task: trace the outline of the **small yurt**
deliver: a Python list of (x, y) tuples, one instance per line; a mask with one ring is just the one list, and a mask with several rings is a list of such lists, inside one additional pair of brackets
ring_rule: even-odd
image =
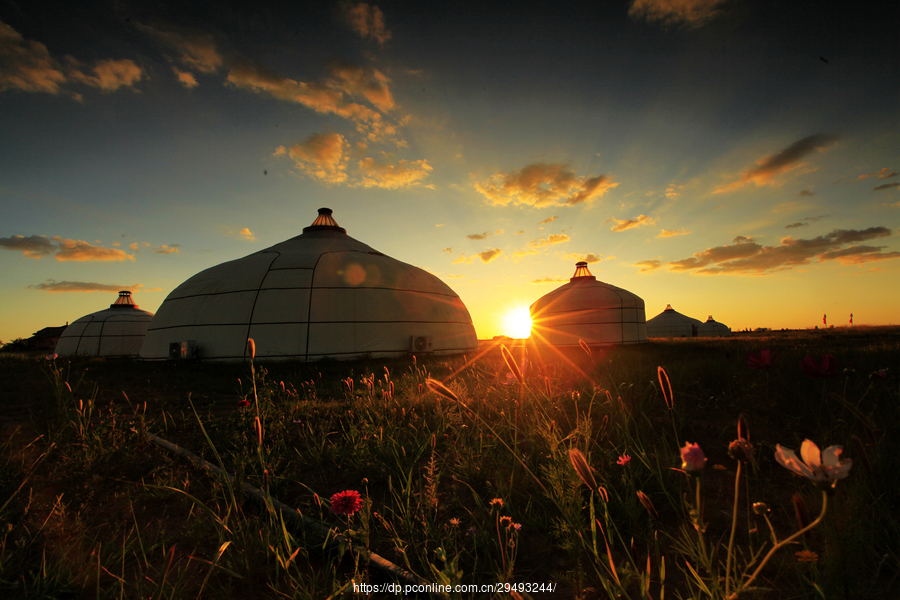
[(193, 357), (207, 360), (240, 360), (247, 357), (247, 338), (253, 338), (257, 358), (307, 360), (399, 356), (411, 352), (443, 354), (461, 353), (478, 348), (476, 336), (469, 312), (457, 294), (441, 280), (423, 270), (387, 256), (353, 238), (334, 220), (331, 209), (322, 208), (313, 223), (300, 235), (250, 255), (206, 269), (179, 285), (163, 302), (151, 324), (141, 352), (142, 359), (160, 359)]
[(532, 325), (531, 340), (538, 345), (562, 347), (567, 346), (578, 346), (581, 340), (590, 345), (623, 344), (641, 343), (647, 341), (644, 301), (638, 296), (626, 290), (596, 280), (589, 270), (586, 262), (578, 262), (573, 276), (568, 283), (541, 297), (530, 306)]
[(133, 301), (130, 291), (120, 291), (117, 300), (107, 309), (84, 316), (71, 323), (62, 334), (56, 346), (55, 353), (60, 356), (78, 355), (87, 356), (120, 357), (135, 357), (139, 355), (145, 334), (154, 315), (149, 312), (141, 310)]
[(699, 328), (702, 324), (702, 322), (674, 310), (669, 303), (663, 312), (647, 321), (647, 335), (651, 338), (694, 337), (698, 335)]
[(707, 321), (698, 326), (697, 331), (697, 335), (700, 337), (731, 337), (731, 329), (725, 325), (714, 320), (711, 314)]

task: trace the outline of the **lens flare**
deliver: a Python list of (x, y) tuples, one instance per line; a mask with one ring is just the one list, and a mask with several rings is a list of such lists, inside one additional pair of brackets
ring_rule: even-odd
[(503, 333), (508, 336), (515, 339), (524, 339), (530, 337), (532, 323), (530, 313), (528, 308), (519, 306), (512, 309), (507, 312), (503, 318)]

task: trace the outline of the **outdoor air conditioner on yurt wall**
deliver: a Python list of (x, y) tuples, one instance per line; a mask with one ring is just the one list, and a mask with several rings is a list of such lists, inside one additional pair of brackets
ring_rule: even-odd
[(195, 349), (196, 345), (194, 341), (184, 341), (180, 342), (171, 342), (169, 345), (169, 359), (187, 359), (194, 358)]
[(410, 352), (431, 352), (433, 344), (433, 336), (429, 336), (419, 335), (421, 336), (411, 335), (410, 338)]

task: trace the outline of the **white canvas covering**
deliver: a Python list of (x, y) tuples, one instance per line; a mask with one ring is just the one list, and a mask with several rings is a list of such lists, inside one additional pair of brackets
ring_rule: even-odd
[(257, 358), (312, 360), (328, 357), (341, 359), (403, 355), (411, 350), (416, 338), (424, 338), (428, 352), (439, 354), (461, 353), (478, 348), (471, 317), (458, 295), (438, 278), (418, 268), (389, 257), (348, 236), (331, 217), (331, 209), (320, 209), (319, 217), (301, 235), (245, 257), (206, 269), (179, 285), (161, 305), (149, 329), (140, 355), (146, 359), (168, 359), (171, 343), (194, 342), (199, 359), (238, 360), (245, 358), (247, 338), (254, 339)]
[(731, 337), (731, 329), (725, 325), (714, 320), (711, 314), (707, 321), (698, 326), (698, 331), (697, 335), (700, 337)]
[(84, 316), (71, 323), (62, 334), (54, 352), (60, 356), (80, 355), (85, 356), (120, 357), (135, 357), (139, 355), (145, 334), (154, 315), (149, 312), (141, 310), (131, 300), (131, 291), (119, 292), (119, 299), (107, 309)]
[(674, 310), (669, 303), (662, 313), (648, 320), (646, 324), (648, 337), (652, 338), (695, 337), (702, 322)]
[(576, 271), (570, 282), (543, 296), (533, 303), (530, 308), (532, 323), (532, 339), (537, 345), (568, 346), (578, 346), (581, 339), (588, 344), (624, 344), (641, 343), (647, 340), (644, 301), (638, 296), (626, 290), (596, 280), (583, 261), (576, 264)]

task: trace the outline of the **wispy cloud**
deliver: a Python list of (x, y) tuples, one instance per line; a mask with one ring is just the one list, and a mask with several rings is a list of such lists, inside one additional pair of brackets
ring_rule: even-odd
[(39, 259), (45, 256), (54, 255), (58, 261), (118, 261), (129, 260), (134, 261), (134, 256), (116, 248), (107, 248), (79, 240), (65, 239), (59, 236), (54, 236), (51, 240), (44, 236), (33, 235), (28, 237), (17, 235), (6, 238), (0, 238), (0, 248), (15, 251), (19, 251), (29, 258)]
[(876, 177), (880, 179), (892, 178), (900, 175), (898, 172), (888, 168), (883, 168), (875, 173), (863, 174), (858, 176), (857, 180), (860, 180), (871, 177)]
[(757, 186), (768, 185), (775, 185), (777, 177), (808, 163), (801, 162), (803, 158), (815, 152), (824, 150), (834, 145), (838, 138), (832, 135), (816, 134), (797, 141), (773, 155), (765, 157), (757, 161), (757, 166), (743, 172), (739, 178), (731, 183), (717, 188), (713, 193), (719, 193), (733, 191), (751, 183)]
[(342, 7), (344, 20), (349, 24), (352, 30), (364, 39), (373, 39), (383, 46), (392, 36), (391, 32), (386, 28), (383, 13), (378, 7), (364, 3), (345, 3)]
[(650, 272), (657, 269), (661, 268), (663, 266), (661, 260), (645, 260), (643, 261), (638, 261), (633, 265), (640, 267), (639, 273), (643, 273)]
[(859, 242), (891, 236), (891, 231), (886, 227), (872, 227), (862, 230), (835, 230), (828, 234), (810, 239), (783, 238), (778, 246), (764, 246), (746, 237), (740, 236), (735, 239), (733, 244), (711, 248), (695, 253), (692, 257), (668, 263), (670, 272), (693, 271), (700, 274), (759, 274), (783, 270), (810, 263), (814, 259), (820, 262), (835, 260), (843, 264), (856, 264), (900, 257), (900, 252), (890, 251), (884, 253), (885, 246), (853, 245)]
[(682, 228), (677, 230), (671, 230), (661, 229), (661, 233), (656, 236), (656, 238), (664, 238), (683, 235), (687, 235), (693, 233), (683, 228)]
[(641, 19), (654, 23), (658, 23), (665, 27), (674, 26), (684, 26), (690, 28), (695, 28), (703, 25), (713, 19), (719, 12), (720, 5), (724, 4), (726, 0), (632, 0), (628, 13), (633, 19)]
[(396, 165), (379, 163), (370, 157), (359, 161), (358, 166), (361, 177), (359, 185), (366, 187), (377, 187), (389, 189), (395, 189), (407, 187), (414, 187), (422, 185), (421, 181), (427, 177), (433, 169), (424, 158), (416, 161), (400, 160)]
[(470, 234), (466, 236), (467, 239), (474, 240), (483, 240), (492, 235), (492, 232), (485, 231), (485, 232), (477, 234)]
[(603, 260), (603, 255), (599, 255), (591, 253), (585, 254), (570, 253), (570, 254), (563, 255), (565, 259), (577, 262), (585, 262), (591, 264), (599, 262)]
[(545, 238), (531, 241), (527, 244), (532, 247), (539, 247), (568, 242), (571, 238), (565, 234), (552, 234)]
[(614, 217), (609, 218), (606, 222), (613, 222), (617, 223), (611, 228), (611, 231), (618, 232), (624, 231), (629, 229), (647, 225), (654, 225), (657, 220), (642, 214), (637, 217), (630, 219), (625, 219), (621, 220)]
[(462, 255), (453, 261), (452, 264), (469, 264), (475, 261), (474, 260), (479, 259), (484, 263), (488, 263), (500, 256), (504, 252), (500, 249), (493, 248), (474, 254), (476, 255), (468, 256)]
[[(45, 282), (28, 286), (29, 288), (52, 293), (69, 292), (107, 292), (130, 291), (134, 292), (143, 289), (143, 284), (119, 285), (106, 284), (90, 282), (66, 281), (57, 281), (50, 279)], [(154, 288), (143, 291), (158, 291), (160, 288)]]
[(177, 254), (180, 252), (179, 248), (180, 244), (176, 244), (166, 245), (164, 244), (154, 249), (154, 252), (158, 254)]
[(875, 187), (872, 191), (880, 191), (900, 187), (900, 182), (893, 182), (891, 183), (883, 184)]
[(444, 247), (441, 252), (453, 253), (453, 247)]
[(19, 251), (29, 258), (39, 259), (52, 254), (57, 251), (57, 247), (47, 237), (34, 235), (26, 237), (19, 235), (15, 235), (7, 238), (0, 238), (0, 247), (12, 251)]
[(681, 196), (683, 188), (686, 186), (672, 183), (668, 185), (666, 189), (665, 196), (670, 199), (674, 199)]
[[(68, 56), (62, 61), (55, 59), (43, 43), (28, 40), (7, 24), (0, 22), (0, 91), (12, 89), (28, 92), (41, 92), (57, 95), (64, 92), (63, 86), (70, 84), (81, 84), (97, 88), (105, 92), (111, 92), (123, 87), (132, 87), (145, 76), (145, 71), (130, 59), (100, 59), (91, 67), (85, 66), (74, 57)], [(68, 91), (75, 99), (81, 99), (80, 95)]]
[(185, 88), (192, 89), (198, 86), (198, 83), (194, 74), (188, 71), (183, 71), (174, 66), (173, 65), (172, 70), (178, 80)]
[(815, 194), (816, 193), (812, 190), (804, 189), (798, 193), (798, 196), (805, 197), (814, 196)]
[(533, 280), (529, 283), (538, 285), (540, 284), (557, 283), (568, 281), (566, 279), (558, 278), (547, 277), (539, 279)]
[(500, 172), (474, 184), (475, 189), (489, 200), (492, 204), (505, 206), (509, 204), (533, 206), (574, 205), (590, 202), (596, 198), (601, 198), (608, 190), (618, 186), (610, 178), (604, 175), (589, 177), (578, 176), (564, 164), (533, 163), (517, 171), (506, 173)]
[(821, 216), (809, 217), (805, 218), (798, 221), (785, 226), (785, 229), (798, 228), (809, 224), (825, 218), (830, 215), (819, 215)]
[(538, 222), (539, 226), (541, 224), (548, 224), (554, 222), (558, 217), (559, 216), (555, 215)]
[(346, 172), (347, 166), (344, 151), (346, 140), (340, 133), (326, 133), (324, 134), (312, 134), (301, 143), (297, 143), (288, 150), (283, 146), (279, 146), (273, 156), (289, 156), (295, 163), (297, 168), (313, 178), (326, 183), (341, 183), (347, 180), (348, 176)]

